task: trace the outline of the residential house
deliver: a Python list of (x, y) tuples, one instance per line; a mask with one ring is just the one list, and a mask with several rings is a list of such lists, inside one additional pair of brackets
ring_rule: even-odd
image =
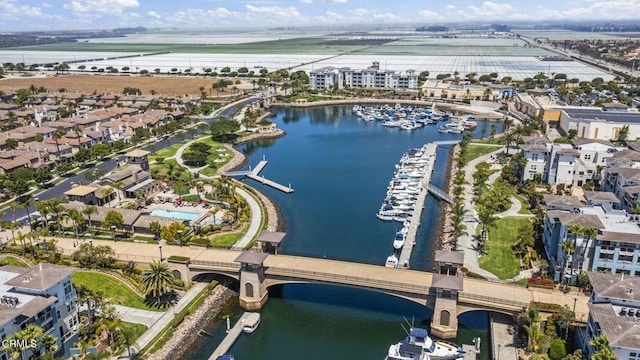
[(105, 186), (95, 183), (87, 185), (76, 185), (64, 193), (68, 201), (73, 202), (80, 202), (87, 205), (93, 205), (102, 206), (107, 204), (116, 198), (117, 194), (113, 188), (109, 186)]
[(593, 289), (589, 302), (589, 315), (585, 331), (579, 333), (581, 347), (586, 358), (591, 358), (596, 350), (588, 343), (601, 335), (609, 340), (609, 347), (618, 359), (636, 360), (640, 358), (640, 299), (638, 295), (640, 291), (640, 277), (630, 277), (622, 275), (598, 273), (589, 273), (588, 276)]
[(334, 87), (341, 88), (351, 88), (355, 87), (372, 88), (415, 89), (418, 85), (418, 75), (415, 70), (398, 71), (386, 70), (381, 70), (379, 62), (373, 62), (372, 66), (361, 70), (355, 70), (348, 67), (339, 68), (329, 67), (324, 67), (317, 70), (313, 70), (309, 72), (310, 84), (310, 89), (325, 90)]
[[(79, 325), (77, 299), (77, 294), (71, 279), (71, 275), (77, 268), (45, 263), (40, 263), (33, 268), (24, 268), (9, 266), (0, 267), (0, 309), (3, 315), (0, 319), (0, 336), (3, 340), (8, 336), (23, 329), (29, 324), (34, 324), (44, 329), (43, 336), (51, 334), (55, 337), (58, 350), (56, 356), (69, 355), (69, 350), (77, 339)], [(41, 351), (42, 347), (27, 347), (22, 353), (20, 358), (25, 359), (37, 358)], [(0, 351), (0, 359), (7, 359), (11, 358), (10, 354), (4, 351)]]

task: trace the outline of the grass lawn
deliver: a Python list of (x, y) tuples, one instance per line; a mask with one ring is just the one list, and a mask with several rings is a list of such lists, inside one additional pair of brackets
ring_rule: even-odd
[(178, 181), (187, 181), (191, 180), (190, 177), (189, 172), (180, 166), (175, 159), (170, 159), (168, 160), (164, 160), (163, 163), (156, 163), (150, 164), (150, 168), (153, 174), (153, 170), (155, 169), (159, 170), (155, 178), (161, 180), (167, 178), (169, 171), (169, 164), (173, 164), (174, 168), (173, 173), (178, 176), (173, 180)]
[(487, 138), (485, 139), (481, 139), (473, 140), (473, 143), (488, 144), (499, 145), (503, 145), (502, 142), (501, 135), (499, 134), (492, 139)]
[(519, 260), (513, 251), (512, 246), (515, 240), (515, 235), (520, 227), (526, 224), (531, 219), (516, 217), (507, 217), (496, 220), (495, 227), (489, 228), (489, 237), (485, 249), (485, 253), (479, 260), (480, 267), (496, 275), (501, 279), (508, 279), (516, 276), (519, 272)]
[(78, 271), (72, 274), (72, 279), (75, 286), (84, 285), (95, 291), (100, 291), (107, 297), (111, 299), (112, 303), (125, 306), (146, 310), (153, 310), (157, 311), (157, 309), (151, 307), (146, 304), (143, 298), (138, 295), (126, 285), (119, 280), (111, 276), (98, 273), (82, 271)]
[(155, 160), (159, 157), (166, 159), (176, 154), (178, 150), (182, 145), (183, 144), (179, 143), (173, 145), (169, 147), (156, 152), (152, 155), (149, 156), (149, 161), (151, 161)]
[(188, 195), (190, 190), (190, 187), (186, 186), (174, 186), (172, 188), (176, 195)]
[(182, 197), (182, 199), (184, 202), (188, 202), (199, 203), (200, 201), (200, 196), (195, 194), (191, 195), (187, 195)]
[(515, 195), (515, 197), (519, 200), (521, 204), (521, 208), (518, 212), (518, 214), (531, 214), (531, 213), (528, 201), (523, 197), (520, 195)]
[(467, 149), (467, 153), (465, 156), (465, 161), (468, 162), (483, 155), (490, 153), (499, 149), (498, 147), (492, 146), (474, 145), (470, 145)]
[[(223, 144), (215, 141), (209, 136), (207, 136), (198, 141), (198, 142), (206, 144), (211, 146), (210, 151), (209, 149), (210, 154), (207, 158), (207, 163), (213, 162), (215, 165), (214, 167), (208, 166), (200, 171), (203, 175), (207, 176), (211, 176), (216, 175), (217, 169), (231, 160), (233, 156), (232, 152), (225, 148)], [(217, 162), (214, 161), (221, 160)]]
[(27, 268), (29, 267), (27, 264), (22, 261), (18, 259), (13, 257), (8, 256), (1, 260), (0, 261), (0, 265), (8, 265)]
[(211, 246), (221, 248), (229, 248), (242, 238), (248, 229), (248, 226), (244, 226), (242, 230), (238, 232), (225, 234), (216, 237), (211, 240)]

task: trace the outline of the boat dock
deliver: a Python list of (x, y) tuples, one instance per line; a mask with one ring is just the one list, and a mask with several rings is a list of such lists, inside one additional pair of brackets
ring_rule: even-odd
[(416, 238), (417, 230), (420, 224), (420, 220), (424, 206), (425, 199), (429, 191), (428, 192), (427, 184), (429, 184), (431, 179), (431, 175), (434, 168), (436, 157), (437, 144), (431, 143), (427, 145), (425, 153), (427, 154), (429, 161), (425, 172), (421, 182), (422, 186), (416, 201), (416, 206), (410, 219), (409, 227), (404, 244), (401, 251), (399, 259), (399, 267), (408, 267), (412, 251), (416, 243)]
[(253, 180), (281, 191), (285, 193), (291, 193), (294, 191), (291, 186), (291, 183), (287, 186), (283, 185), (271, 180), (267, 179), (263, 176), (260, 176), (259, 174), (267, 164), (268, 162), (263, 158), (254, 168), (248, 171), (234, 171), (225, 173), (228, 176), (244, 176)]
[(476, 360), (478, 357), (480, 353), (479, 349), (472, 345), (467, 344), (463, 344), (462, 347), (464, 354), (463, 360)]
[(259, 314), (255, 313), (248, 312), (244, 312), (240, 319), (236, 323), (232, 328), (227, 331), (227, 335), (214, 351), (208, 360), (215, 360), (217, 357), (229, 352), (230, 349), (242, 332), (245, 325), (257, 315), (259, 319)]
[(514, 325), (511, 317), (501, 313), (495, 313), (491, 312), (489, 321), (490, 325), (491, 347), (493, 358), (503, 360), (516, 360), (518, 359), (516, 347), (514, 345), (515, 335), (512, 329)]

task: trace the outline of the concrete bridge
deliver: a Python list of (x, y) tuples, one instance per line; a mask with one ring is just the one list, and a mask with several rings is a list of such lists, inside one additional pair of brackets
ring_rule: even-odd
[(215, 273), (236, 279), (240, 284), (240, 305), (247, 310), (259, 310), (268, 300), (268, 288), (275, 285), (298, 283), (318, 283), (352, 287), (380, 292), (412, 301), (431, 308), (434, 312), (431, 328), (434, 335), (444, 338), (456, 337), (458, 324), (457, 319), (459, 315), (469, 311), (485, 310), (514, 315), (525, 309), (533, 302), (566, 305), (571, 309), (575, 309), (578, 319), (586, 321), (588, 312), (587, 303), (588, 297), (584, 295), (567, 294), (549, 289), (528, 288), (473, 278), (444, 275), (421, 271), (391, 268), (382, 266), (313, 258), (283, 255), (273, 255), (257, 252), (241, 252), (218, 250), (207, 250), (200, 253), (185, 264), (170, 263), (175, 275), (188, 282), (197, 279), (199, 275)]

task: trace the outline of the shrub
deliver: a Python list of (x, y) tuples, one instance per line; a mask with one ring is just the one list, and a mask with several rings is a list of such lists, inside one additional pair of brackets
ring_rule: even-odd
[(559, 360), (563, 359), (566, 355), (566, 350), (565, 341), (561, 339), (555, 339), (551, 344), (549, 351), (549, 356), (550, 360)]

